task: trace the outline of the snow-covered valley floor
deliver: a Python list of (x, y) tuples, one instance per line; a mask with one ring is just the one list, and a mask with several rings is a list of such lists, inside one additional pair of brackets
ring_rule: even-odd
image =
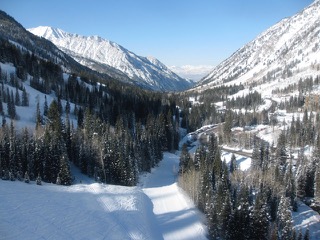
[(178, 186), (176, 182), (177, 178), (177, 173), (179, 166), (179, 159), (176, 155), (168, 153), (164, 153), (164, 160), (160, 162), (159, 167), (152, 170), (155, 170), (143, 179), (142, 178), (143, 190), (147, 196), (151, 199), (154, 208), (153, 211), (156, 217), (158, 223), (159, 229), (163, 236), (163, 239), (200, 239), (206, 239), (206, 229), (201, 220), (201, 214), (186, 195), (182, 191)]
[(176, 170), (178, 166), (178, 156), (165, 152), (163, 161), (149, 174), (142, 177), (139, 187), (128, 187), (99, 184), (76, 172), (76, 184), (66, 187), (43, 183), (41, 187), (32, 182), (28, 184), (17, 181), (13, 182), (0, 180), (0, 239), (10, 240), (21, 239), (144, 239), (206, 239), (206, 230), (202, 216), (188, 198), (183, 193), (176, 184)]

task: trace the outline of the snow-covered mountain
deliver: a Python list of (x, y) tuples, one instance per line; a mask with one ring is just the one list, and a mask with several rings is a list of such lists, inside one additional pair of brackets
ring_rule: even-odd
[(198, 86), (209, 88), (222, 84), (237, 84), (242, 83), (260, 85), (264, 83), (280, 81), (281, 82), (285, 79), (295, 78), (308, 75), (319, 75), (320, 65), (320, 1), (317, 0), (309, 6), (292, 17), (284, 19), (261, 34), (255, 39), (240, 49), (216, 67), (211, 73), (198, 83)]
[(178, 74), (178, 75), (187, 79), (190, 79), (194, 81), (198, 81), (200, 80), (211, 72), (214, 67), (215, 66), (207, 65), (184, 65), (182, 66), (169, 66), (170, 69), (174, 72)]
[(192, 82), (186, 80), (174, 73), (162, 63), (158, 60), (152, 57), (142, 57), (137, 55), (114, 42), (102, 38), (98, 36), (89, 36), (89, 37), (68, 33), (60, 29), (42, 26), (37, 28), (27, 29), (32, 33), (38, 36), (46, 38), (52, 42), (62, 50), (72, 56), (77, 61), (86, 66), (98, 71), (116, 74), (121, 78), (128, 81), (132, 81), (138, 85), (154, 90), (167, 91), (179, 91), (184, 90), (192, 86)]

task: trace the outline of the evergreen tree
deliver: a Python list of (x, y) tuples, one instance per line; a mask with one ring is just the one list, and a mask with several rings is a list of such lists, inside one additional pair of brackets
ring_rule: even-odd
[(42, 185), (42, 182), (40, 174), (38, 174), (36, 181), (37, 186), (38, 185)]
[(225, 139), (227, 143), (230, 143), (231, 139), (231, 135), (232, 121), (232, 116), (231, 111), (226, 112), (225, 121), (223, 129)]
[(20, 96), (19, 92), (17, 87), (16, 86), (15, 99), (15, 103), (18, 107), (19, 106), (21, 105)]
[(46, 116), (48, 115), (48, 107), (47, 98), (45, 94), (44, 108), (43, 111), (43, 115)]
[(179, 173), (181, 174), (188, 170), (191, 160), (191, 158), (187, 148), (187, 145), (185, 144), (183, 144), (180, 156), (179, 169)]
[[(62, 156), (61, 160), (60, 161), (60, 170), (57, 177), (57, 181), (55, 182), (60, 182), (61, 185), (65, 185), (67, 186), (72, 184), (72, 177), (69, 165), (68, 160), (66, 156)], [(59, 177), (59, 181), (58, 180)]]
[(297, 238), (297, 240), (303, 240), (303, 237), (301, 229), (300, 228)]
[(279, 136), (277, 145), (276, 154), (276, 158), (280, 168), (280, 174), (283, 175), (286, 169), (286, 165), (288, 154), (287, 155), (286, 144), (286, 136), (284, 131), (282, 131)]
[(269, 229), (268, 209), (266, 200), (265, 199), (260, 193), (257, 197), (254, 207), (251, 223), (251, 232), (250, 239), (268, 239)]
[(237, 166), (236, 158), (234, 154), (232, 154), (230, 164), (230, 173), (232, 173), (237, 170), (238, 167)]
[(56, 100), (53, 100), (48, 110), (48, 121), (49, 128), (52, 132), (56, 133), (59, 139), (63, 138), (62, 137), (62, 124), (60, 112), (58, 106), (58, 104)]
[(280, 235), (281, 239), (286, 240), (291, 240), (292, 238), (293, 229), (292, 226), (292, 220), (290, 206), (290, 199), (282, 196), (280, 200), (278, 214), (278, 228)]
[(30, 181), (30, 178), (28, 172), (25, 172), (24, 178), (24, 182), (27, 183), (31, 182)]
[(3, 106), (2, 98), (0, 95), (0, 113), (2, 116), (3, 113), (3, 109), (4, 111)]
[(38, 100), (36, 110), (36, 129), (39, 129), (40, 126), (42, 126), (42, 119), (40, 111), (40, 105)]
[(309, 240), (310, 238), (309, 227), (308, 227), (305, 232), (303, 240), (304, 239), (305, 240)]
[(317, 201), (320, 201), (320, 166), (317, 166), (315, 172), (314, 188), (314, 196)]
[(68, 99), (66, 103), (65, 110), (66, 114), (70, 114), (70, 104)]
[(28, 95), (25, 88), (23, 88), (22, 95), (22, 106), (29, 106), (29, 100)]

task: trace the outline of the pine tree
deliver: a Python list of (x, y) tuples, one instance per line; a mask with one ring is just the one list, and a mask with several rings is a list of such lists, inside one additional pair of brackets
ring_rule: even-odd
[(320, 203), (320, 166), (317, 166), (315, 172), (314, 188), (314, 196), (317, 202), (318, 200)]
[(3, 109), (4, 111), (3, 106), (2, 98), (0, 95), (0, 113), (2, 116), (3, 113)]
[(259, 170), (261, 167), (261, 160), (260, 143), (259, 145), (258, 140), (255, 136), (254, 141), (254, 145), (252, 155), (252, 168), (256, 170)]
[(290, 206), (290, 199), (282, 196), (280, 200), (278, 214), (278, 229), (282, 240), (291, 240), (292, 238), (292, 232), (293, 230), (291, 213)]
[(40, 111), (40, 105), (38, 100), (36, 110), (36, 129), (39, 129), (40, 126), (42, 126), (42, 119)]
[(230, 173), (232, 173), (237, 170), (238, 167), (237, 166), (236, 158), (234, 154), (232, 154), (230, 164)]
[(22, 106), (29, 106), (29, 100), (28, 95), (25, 88), (23, 88), (22, 97)]
[(20, 96), (19, 92), (17, 87), (16, 86), (15, 99), (15, 103), (18, 107), (19, 106), (21, 105)]
[(55, 100), (53, 100), (48, 110), (48, 121), (49, 129), (57, 134), (58, 138), (61, 139), (62, 137), (62, 123), (59, 110), (57, 101)]
[(47, 98), (45, 94), (44, 108), (43, 113), (44, 116), (47, 116), (48, 114), (48, 107)]
[(276, 155), (278, 162), (282, 168), (283, 171), (286, 164), (287, 157), (286, 142), (286, 138), (285, 133), (286, 132), (282, 131), (279, 136), (277, 146)]
[(37, 186), (38, 185), (42, 185), (42, 182), (40, 174), (38, 174), (36, 181)]
[[(67, 157), (63, 155), (60, 161), (60, 170), (57, 177), (57, 181), (55, 182), (59, 182), (60, 181), (61, 185), (64, 185), (68, 186), (72, 184), (72, 177), (68, 161)], [(59, 177), (59, 181), (58, 180)]]
[(303, 240), (303, 235), (301, 230), (300, 228), (297, 238), (297, 240)]
[(231, 139), (231, 134), (232, 122), (232, 118), (231, 111), (226, 112), (225, 121), (223, 129), (225, 139), (227, 143), (230, 143)]
[(313, 164), (309, 164), (306, 168), (306, 172), (305, 181), (306, 181), (305, 186), (305, 191), (306, 197), (314, 197), (314, 189), (315, 171), (315, 166)]
[(28, 172), (25, 172), (24, 178), (24, 182), (27, 183), (31, 182), (30, 181), (30, 178)]
[(302, 199), (303, 198), (306, 196), (305, 190), (306, 188), (306, 173), (305, 166), (301, 165), (300, 164), (297, 170), (296, 182), (297, 194), (296, 194), (298, 198)]
[(305, 240), (309, 240), (310, 238), (309, 227), (308, 227), (305, 232), (303, 240), (304, 239)]
[(68, 99), (66, 103), (65, 110), (66, 114), (70, 114), (70, 104)]
[(179, 173), (181, 174), (188, 170), (190, 162), (191, 162), (191, 158), (187, 148), (187, 145), (185, 144), (183, 144), (180, 156), (179, 169)]
[(268, 208), (266, 200), (262, 195), (262, 193), (260, 193), (257, 197), (254, 207), (251, 223), (251, 232), (250, 239), (268, 239), (269, 229)]

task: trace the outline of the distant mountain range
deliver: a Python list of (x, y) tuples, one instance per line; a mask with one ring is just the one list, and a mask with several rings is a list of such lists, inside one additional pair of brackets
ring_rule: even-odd
[(145, 88), (161, 91), (181, 91), (190, 88), (193, 84), (193, 82), (180, 77), (155, 58), (151, 57), (143, 57), (139, 56), (116, 43), (110, 41), (97, 36), (91, 36), (87, 37), (69, 33), (57, 28), (47, 27), (43, 26), (29, 29), (27, 30), (38, 36), (45, 38), (53, 43), (63, 51), (71, 56), (80, 63), (90, 68), (103, 73), (107, 73), (112, 76), (119, 79), (134, 83)]
[[(225, 84), (229, 85), (241, 83), (247, 85), (253, 84), (257, 86), (267, 83), (281, 81), (285, 79), (292, 79), (296, 80), (307, 75), (320, 75), (320, 1), (317, 0), (300, 12), (291, 17), (284, 19), (261, 34), (255, 39), (237, 51), (224, 61), (213, 69), (205, 78), (198, 83), (196, 89), (201, 87), (203, 89)], [(277, 87), (276, 83), (273, 87)]]
[(169, 66), (169, 67), (172, 71), (176, 73), (180, 76), (187, 79), (190, 79), (197, 82), (210, 73), (214, 67), (215, 66), (207, 65), (195, 65), (197, 66), (191, 65), (185, 65), (181, 66)]

